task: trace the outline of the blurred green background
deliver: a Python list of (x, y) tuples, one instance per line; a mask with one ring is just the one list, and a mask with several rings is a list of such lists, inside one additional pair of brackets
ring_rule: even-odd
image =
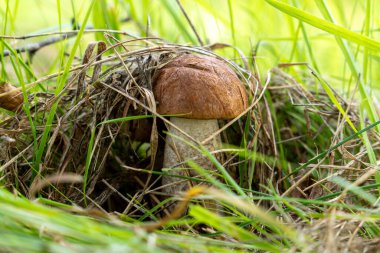
[[(205, 45), (218, 42), (231, 44), (242, 50), (247, 57), (255, 56), (258, 69), (262, 75), (279, 63), (307, 62), (317, 69), (331, 86), (340, 90), (342, 94), (349, 95), (349, 91), (354, 89), (357, 77), (353, 76), (349, 69), (345, 58), (333, 35), (301, 22), (276, 9), (264, 0), (181, 0), (183, 6)], [(92, 15), (87, 25), (91, 25), (95, 28), (120, 29), (137, 36), (150, 36), (158, 36), (171, 43), (200, 45), (197, 39), (175, 0), (97, 0), (92, 11)], [(0, 25), (3, 35), (24, 35), (72, 29), (73, 18), (80, 25), (91, 1), (55, 0), (2, 0), (0, 7)], [(366, 34), (375, 39), (379, 39), (379, 9), (376, 5), (377, 1), (351, 0), (328, 0), (323, 2), (330, 10), (337, 24), (358, 33)], [(355, 61), (365, 79), (366, 87), (378, 94), (380, 88), (378, 71), (380, 58), (378, 52), (364, 53), (363, 48), (351, 43), (349, 45), (355, 56)], [(56, 70), (52, 65), (55, 61), (58, 45), (53, 45), (40, 51), (35, 58), (33, 69), (38, 77)], [(316, 0), (284, 0), (283, 2), (321, 18), (323, 17)], [(14, 48), (30, 43), (39, 41), (47, 37), (41, 37), (28, 40), (7, 40)], [(215, 51), (231, 59), (239, 57), (233, 49), (229, 48)], [(92, 33), (84, 37), (80, 50), (82, 53), (87, 42), (102, 38), (99, 32), (95, 39)], [(294, 67), (291, 71), (304, 72), (306, 67)], [(9, 73), (8, 79), (12, 79), (13, 73)], [(122, 36), (118, 39), (128, 39)], [(74, 43), (71, 38), (68, 43)], [(122, 21), (128, 18), (128, 22)]]

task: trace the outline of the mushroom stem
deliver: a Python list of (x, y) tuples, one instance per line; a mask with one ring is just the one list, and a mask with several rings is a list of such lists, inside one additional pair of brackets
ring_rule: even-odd
[[(182, 141), (167, 134), (165, 147), (164, 162), (163, 164), (164, 168), (172, 168), (168, 173), (172, 175), (177, 175), (193, 177), (198, 174), (186, 169), (189, 167), (185, 164), (180, 164), (187, 160), (192, 159), (203, 168), (210, 171), (213, 167), (212, 162), (197, 151)], [(207, 120), (190, 119), (171, 117), (170, 121), (179, 128), (191, 136), (196, 140), (200, 142), (202, 141), (214, 133), (219, 129), (218, 123), (217, 119)], [(164, 192), (174, 195), (181, 191), (186, 191), (191, 185), (191, 181), (176, 177), (168, 176), (164, 176), (162, 180), (163, 185), (169, 185), (164, 188)], [(221, 144), (220, 136), (218, 135), (211, 141), (204, 146), (209, 150), (213, 151)], [(168, 131), (173, 135), (185, 138), (183, 134), (173, 127), (169, 127)]]

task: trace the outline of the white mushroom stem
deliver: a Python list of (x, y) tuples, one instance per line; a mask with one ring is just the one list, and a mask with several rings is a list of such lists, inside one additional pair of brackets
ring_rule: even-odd
[[(197, 175), (190, 169), (188, 169), (187, 160), (191, 159), (203, 168), (210, 171), (213, 167), (212, 162), (206, 157), (205, 157), (199, 152), (177, 138), (167, 135), (165, 148), (163, 168), (170, 168), (167, 173), (173, 175), (177, 175), (193, 177)], [(171, 117), (170, 121), (179, 128), (195, 139), (200, 142), (214, 134), (219, 128), (217, 119), (207, 120), (187, 119), (183, 118)], [(178, 194), (179, 192), (187, 190), (192, 184), (190, 180), (185, 180), (181, 178), (169, 176), (163, 176), (163, 185), (167, 185), (163, 190), (170, 195)], [(220, 137), (218, 134), (213, 140), (204, 145), (209, 151), (214, 151), (221, 143)], [(178, 136), (186, 140), (186, 138), (180, 131), (170, 126), (168, 130), (173, 136)]]

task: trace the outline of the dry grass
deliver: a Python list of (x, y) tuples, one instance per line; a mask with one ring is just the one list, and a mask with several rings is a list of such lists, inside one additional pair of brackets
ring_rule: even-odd
[[(113, 213), (141, 221), (154, 220), (162, 216), (167, 197), (160, 192), (164, 186), (160, 182), (166, 125), (171, 123), (156, 113), (152, 86), (155, 70), (177, 55), (185, 53), (199, 53), (217, 56), (206, 49), (216, 49), (225, 46), (220, 44), (204, 48), (165, 44), (157, 39), (144, 38), (109, 44), (107, 50), (104, 43), (89, 45), (81, 65), (73, 68), (72, 75), (57, 98), (48, 92), (29, 93), (29, 98), (32, 120), (35, 124), (37, 140), (43, 131), (47, 114), (55, 100), (60, 102), (42, 161), (36, 168), (34, 164), (34, 140), (27, 113), (20, 112), (3, 120), (0, 125), (1, 140), (0, 145), (2, 180), (9, 190), (33, 198), (38, 197), (83, 207), (89, 210), (99, 210), (105, 214)], [(230, 63), (245, 83), (250, 96), (251, 107), (240, 117), (230, 122), (220, 122), (223, 130), (221, 135), (226, 148), (216, 151), (221, 157), (220, 163), (230, 174), (252, 201), (269, 210), (285, 223), (308, 235), (315, 243), (309, 246), (320, 251), (375, 252), (378, 241), (378, 219), (372, 216), (377, 207), (377, 187), (374, 177), (379, 168), (369, 163), (362, 137), (356, 135), (324, 92), (313, 93), (306, 88), (317, 81), (308, 71), (304, 72), (303, 85), (283, 70), (291, 66), (273, 69), (265, 82), (258, 79), (254, 69), (250, 69), (247, 61), (243, 67)], [(352, 101), (345, 101), (336, 95), (353, 124), (359, 125), (358, 108)], [(370, 128), (366, 133), (379, 160), (380, 136)], [(248, 226), (248, 231), (258, 234), (264, 233), (253, 226)], [(130, 51), (125, 47), (130, 44), (138, 44), (138, 49)], [(372, 234), (367, 232), (369, 224), (376, 228)], [(372, 214), (367, 217), (360, 217), (360, 211)], [(368, 186), (363, 196), (362, 190), (359, 186)], [(42, 80), (56, 78), (53, 74)], [(226, 183), (226, 179), (221, 176), (221, 182)], [(199, 230), (190, 228), (195, 234)], [(317, 156), (325, 151), (324, 157)]]

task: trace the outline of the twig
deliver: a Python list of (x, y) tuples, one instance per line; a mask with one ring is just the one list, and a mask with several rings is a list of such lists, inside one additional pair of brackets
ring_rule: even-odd
[[(32, 55), (38, 51), (40, 49), (44, 47), (69, 38), (76, 36), (77, 35), (72, 33), (70, 34), (64, 35), (47, 39), (40, 42), (36, 43), (29, 44), (24, 47), (17, 48), (14, 50), (18, 53), (27, 52)], [(3, 54), (4, 58), (5, 57), (9, 56), (13, 53), (9, 52), (11, 51), (5, 50)]]
[[(67, 31), (63, 32), (59, 31), (53, 32), (44, 33), (27, 35), (23, 36), (0, 35), (0, 39), (7, 39), (20, 40), (24, 40), (32, 38), (42, 37), (54, 35), (63, 35), (68, 36), (72, 34), (75, 35), (80, 32), (78, 31), (80, 30), (70, 30), (72, 31)], [(92, 33), (101, 32), (101, 33), (105, 32), (112, 33), (116, 33), (132, 37), (133, 38), (139, 38), (139, 37), (123, 31), (118, 30), (102, 29), (94, 29), (90, 26), (84, 30), (84, 33)]]
[[(40, 42), (36, 43), (29, 44), (23, 47), (17, 48), (14, 50), (18, 53), (27, 52), (32, 55), (42, 48), (60, 41), (68, 39), (74, 37), (78, 34), (79, 30), (80, 29), (66, 32), (56, 32), (36, 34), (29, 35), (23, 36), (14, 36), (0, 35), (0, 39), (5, 39), (24, 40), (32, 38), (44, 36), (61, 35), (57, 37), (49, 38)], [(85, 27), (84, 33), (99, 32), (117, 33), (129, 36), (134, 38), (138, 38), (137, 37), (125, 32), (120, 31), (116, 30), (98, 29), (93, 29), (93, 26), (90, 25)], [(3, 56), (6, 57), (11, 55), (11, 52), (7, 50), (3, 51)], [(127, 22), (131, 20), (129, 17), (125, 19), (121, 20), (121, 22)]]

